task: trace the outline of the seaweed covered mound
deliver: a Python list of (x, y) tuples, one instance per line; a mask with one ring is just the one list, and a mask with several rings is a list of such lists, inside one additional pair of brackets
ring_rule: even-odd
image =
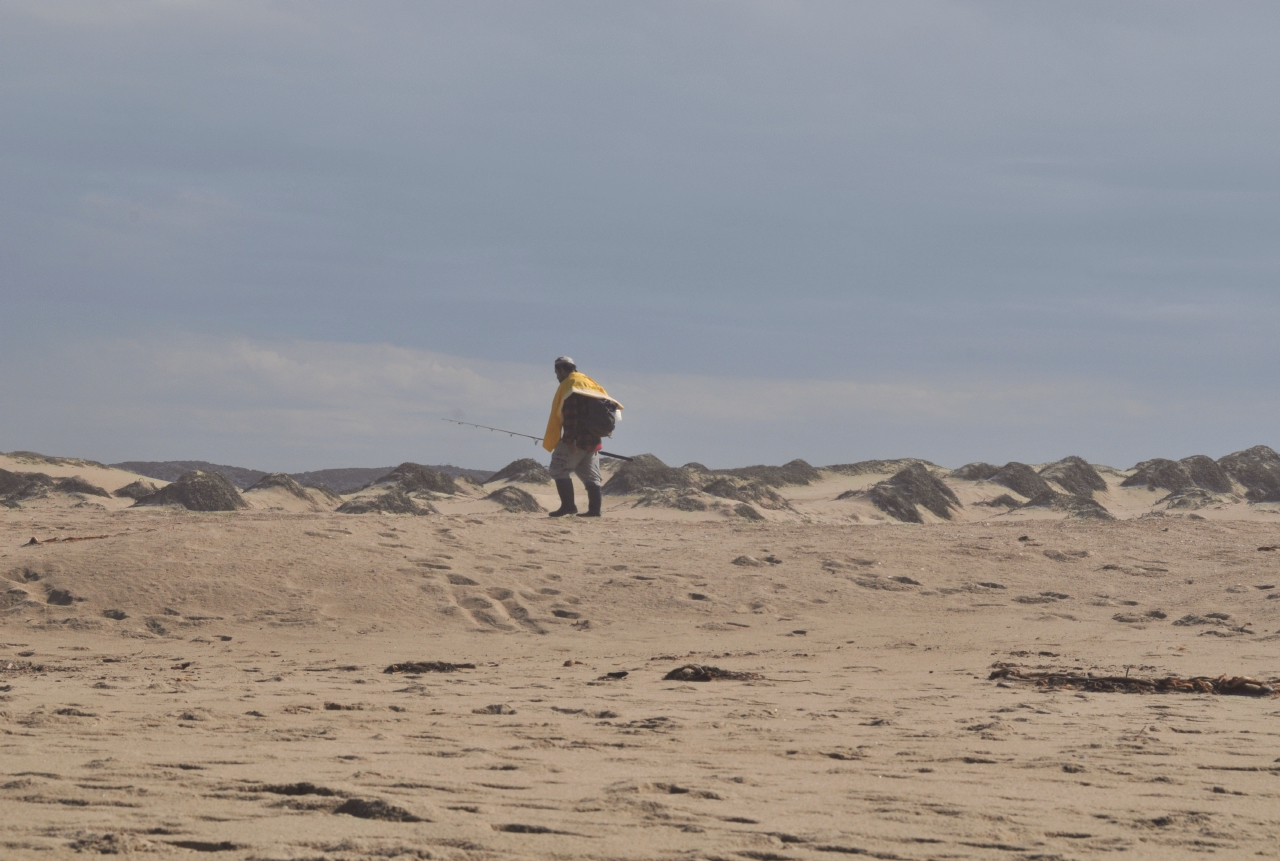
[(1140, 462), (1133, 467), (1134, 474), (1125, 478), (1121, 483), (1121, 487), (1145, 487), (1149, 489), (1165, 489), (1175, 494), (1196, 486), (1188, 471), (1178, 462), (1163, 458), (1157, 458)]
[(136, 500), (146, 497), (156, 492), (159, 488), (156, 484), (145, 479), (139, 479), (116, 490), (113, 495), (120, 498), (130, 498)]
[(93, 484), (79, 476), (73, 476), (54, 479), (53, 486), (56, 491), (66, 493), (73, 493), (110, 498), (111, 494), (104, 489)]
[(196, 470), (192, 470), (180, 476), (177, 480), (154, 493), (137, 500), (134, 506), (178, 505), (192, 511), (230, 511), (248, 508), (247, 504), (241, 496), (239, 491), (231, 481), (219, 473)]
[(1093, 466), (1079, 456), (1069, 456), (1041, 469), (1039, 474), (1044, 479), (1055, 482), (1069, 494), (1075, 496), (1092, 496), (1094, 491), (1107, 491), (1107, 483)]
[(453, 477), (428, 467), (407, 461), (398, 466), (390, 472), (373, 482), (374, 485), (395, 484), (405, 493), (425, 491), (451, 495), (455, 494), (458, 488)]
[(50, 492), (97, 496), (110, 498), (110, 494), (102, 488), (92, 484), (79, 476), (55, 478), (43, 473), (11, 472), (0, 468), (0, 500), (12, 505), (22, 500), (47, 497)]
[(551, 475), (541, 463), (531, 458), (523, 458), (512, 462), (489, 477), (484, 484), (503, 481), (531, 484), (543, 484), (551, 481)]
[(807, 485), (821, 479), (821, 471), (801, 459), (795, 459), (781, 466), (770, 466), (760, 465), (729, 469), (715, 470), (713, 474), (759, 481), (774, 487), (790, 485)]
[(546, 510), (533, 496), (523, 489), (510, 485), (499, 489), (487, 495), (484, 499), (499, 503), (506, 511), (514, 513), (540, 513)]
[(1133, 474), (1122, 481), (1121, 487), (1145, 487), (1149, 489), (1163, 489), (1175, 494), (1194, 489), (1200, 489), (1217, 494), (1231, 493), (1233, 487), (1231, 477), (1218, 463), (1204, 455), (1196, 455), (1177, 461), (1160, 458), (1144, 461), (1135, 465)]
[(27, 473), (18, 473), (0, 469), (0, 497), (8, 497), (19, 493), (31, 485), (31, 481), (27, 476), (32, 475)]
[(1064, 494), (1051, 489), (1030, 499), (1022, 508), (1046, 508), (1063, 512), (1074, 519), (1093, 520), (1115, 520), (1114, 516), (1091, 496)]
[(956, 478), (973, 481), (988, 480), (1000, 472), (1000, 467), (982, 462), (974, 462), (963, 466), (953, 471), (951, 475)]
[(419, 516), (439, 513), (429, 502), (413, 499), (399, 487), (392, 487), (383, 492), (361, 495), (344, 503), (335, 510), (339, 513), (348, 514), (406, 514)]
[(1180, 460), (1179, 464), (1184, 468), (1196, 487), (1215, 493), (1231, 493), (1233, 489), (1231, 477), (1217, 462), (1205, 455), (1193, 455)]
[(1243, 451), (1233, 453), (1218, 460), (1218, 465), (1232, 478), (1246, 488), (1246, 498), (1253, 502), (1265, 502), (1280, 501), (1280, 455), (1266, 445), (1259, 445)]
[[(951, 489), (920, 463), (914, 463), (901, 470), (892, 477), (873, 486), (866, 494), (867, 499), (878, 508), (898, 520), (911, 523), (923, 523), (923, 518), (917, 506), (922, 506), (939, 517), (950, 520), (952, 511), (960, 506), (959, 499)], [(858, 492), (849, 492), (838, 498), (853, 496)]]
[(720, 475), (703, 485), (702, 491), (709, 495), (744, 503), (753, 503), (763, 508), (774, 510), (790, 509), (790, 504), (771, 487), (769, 483), (761, 479), (744, 479), (731, 476)]
[(1005, 487), (1029, 499), (1053, 490), (1044, 478), (1028, 465), (1017, 462), (1009, 462), (987, 480)]
[(317, 482), (301, 485), (305, 488), (314, 491), (328, 501), (333, 502), (341, 502), (341, 496), (337, 491), (325, 484)]
[(671, 508), (682, 511), (691, 512), (707, 511), (714, 506), (715, 502), (707, 502), (706, 495), (694, 489), (688, 488), (682, 489), (666, 488), (649, 491), (642, 494), (632, 507), (656, 507)]
[(275, 488), (279, 488), (298, 498), (310, 502), (311, 498), (299, 483), (289, 475), (282, 473), (271, 473), (264, 476), (251, 486), (247, 491), (265, 490)]
[(910, 465), (917, 464), (927, 467), (937, 467), (933, 463), (926, 460), (911, 458), (902, 458), (886, 460), (870, 460), (844, 464), (836, 464), (822, 467), (827, 471), (849, 476), (868, 474), (896, 472)]
[(669, 466), (652, 454), (642, 454), (634, 457), (617, 468), (603, 487), (603, 493), (613, 495), (623, 495), (667, 488), (697, 488), (697, 483), (689, 471)]
[(979, 501), (972, 504), (979, 506), (994, 507), (1004, 507), (1010, 509), (1015, 509), (1022, 506), (1021, 502), (1009, 494), (1002, 494), (992, 499)]

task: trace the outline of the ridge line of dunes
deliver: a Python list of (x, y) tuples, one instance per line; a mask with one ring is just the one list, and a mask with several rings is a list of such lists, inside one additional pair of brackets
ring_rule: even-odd
[[(972, 462), (952, 470), (919, 458), (883, 459), (816, 467), (799, 458), (783, 464), (712, 469), (694, 461), (674, 468), (650, 453), (606, 467), (605, 495), (638, 497), (633, 506), (657, 506), (689, 511), (718, 510), (750, 519), (761, 519), (760, 511), (796, 512), (792, 501), (777, 491), (783, 487), (805, 488), (832, 476), (888, 476), (871, 485), (841, 493), (834, 499), (866, 501), (892, 519), (908, 523), (924, 523), (926, 514), (947, 521), (968, 504), (1013, 510), (1050, 509), (1077, 518), (1113, 519), (1114, 488), (1128, 488), (1167, 492), (1156, 502), (1172, 508), (1194, 509), (1217, 503), (1280, 503), (1280, 454), (1268, 446), (1258, 445), (1214, 459), (1205, 455), (1142, 460), (1126, 471), (1099, 467), (1074, 454), (1048, 464)], [(133, 498), (135, 507), (175, 505), (194, 511), (231, 511), (267, 505), (289, 497), (304, 501), (315, 511), (335, 510), (342, 513), (437, 514), (434, 502), (459, 495), (480, 496), (513, 511), (536, 511), (541, 505), (524, 491), (482, 493), (481, 484), (548, 484), (550, 475), (538, 460), (523, 457), (494, 472), (475, 471), (482, 480), (407, 461), (393, 468), (365, 471), (375, 476), (343, 494), (329, 487), (302, 484), (290, 473), (260, 473), (243, 493), (258, 500), (252, 507), (239, 487), (221, 471), (190, 469), (162, 488), (142, 478), (110, 492), (80, 477), (0, 469), (0, 504), (12, 508), (29, 501), (62, 494), (87, 502), (89, 497)], [(21, 463), (46, 464), (62, 471), (114, 469), (90, 460), (46, 457), (33, 452), (13, 452), (4, 456)], [(1010, 492), (975, 500), (968, 490), (962, 499), (946, 481), (996, 485)]]

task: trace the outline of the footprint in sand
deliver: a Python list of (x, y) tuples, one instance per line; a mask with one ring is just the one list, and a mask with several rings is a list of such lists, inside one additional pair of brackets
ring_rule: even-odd
[(509, 631), (521, 628), (538, 633), (545, 633), (545, 629), (534, 619), (529, 609), (521, 601), (521, 596), (513, 589), (502, 587), (483, 588), (482, 584), (461, 575), (448, 575), (452, 600), (451, 606), (447, 606), (444, 612), (452, 614), (454, 607), (478, 627)]

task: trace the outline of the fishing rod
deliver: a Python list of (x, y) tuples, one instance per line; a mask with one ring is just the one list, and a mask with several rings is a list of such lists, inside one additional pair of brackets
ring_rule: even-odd
[[(520, 437), (532, 439), (535, 443), (541, 443), (543, 438), (499, 428), (451, 419), (443, 418), (440, 420), (456, 424), (489, 430), (492, 432), (501, 432), (513, 437)], [(630, 457), (610, 453), (602, 450), (598, 453), (602, 456), (629, 462), (633, 460)]]

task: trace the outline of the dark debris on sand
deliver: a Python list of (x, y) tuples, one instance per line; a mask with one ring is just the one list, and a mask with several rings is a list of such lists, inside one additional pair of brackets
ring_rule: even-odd
[(378, 799), (368, 799), (351, 798), (333, 810), (334, 814), (343, 814), (365, 819), (400, 822), (425, 822), (430, 821), (412, 814), (408, 811)]
[(218, 473), (193, 470), (182, 475), (172, 483), (150, 495), (137, 500), (134, 506), (178, 505), (193, 511), (230, 511), (243, 509), (248, 507), (237, 488), (224, 476)]
[(1077, 690), (1110, 693), (1209, 693), (1223, 695), (1262, 697), (1274, 697), (1280, 687), (1280, 678), (1266, 682), (1247, 677), (1203, 677), (1183, 678), (1172, 676), (1150, 679), (1131, 676), (1097, 676), (1061, 671), (1030, 671), (1016, 665), (996, 663), (988, 679), (1028, 682), (1043, 688)]
[(545, 484), (552, 481), (551, 474), (538, 461), (531, 458), (522, 458), (510, 463), (489, 477), (484, 484), (502, 481), (531, 484)]
[(724, 670), (714, 666), (706, 665), (687, 664), (672, 670), (664, 676), (662, 680), (690, 682), (708, 682), (718, 680), (757, 680), (763, 678), (760, 674), (749, 672), (740, 672)]
[(409, 661), (398, 663), (393, 663), (383, 670), (383, 674), (394, 674), (398, 673), (419, 674), (431, 672), (436, 673), (449, 673), (464, 669), (475, 669), (476, 665), (472, 663), (455, 663), (440, 661)]
[(305, 781), (288, 784), (269, 784), (258, 787), (257, 791), (273, 794), (292, 796), (298, 796), (313, 795), (323, 797), (337, 797), (341, 794), (334, 790)]
[(513, 485), (509, 485), (484, 496), (485, 499), (499, 504), (507, 511), (513, 513), (540, 513), (546, 510), (533, 496), (526, 491)]

